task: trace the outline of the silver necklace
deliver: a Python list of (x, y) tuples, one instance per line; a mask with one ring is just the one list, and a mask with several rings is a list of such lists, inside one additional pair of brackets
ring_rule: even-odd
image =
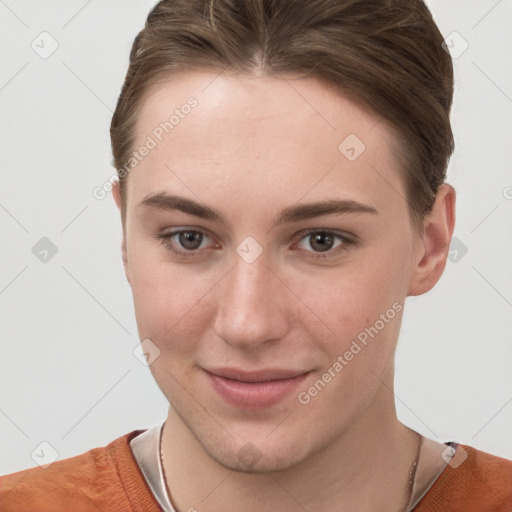
[(418, 441), (416, 447), (415, 455), (412, 463), (408, 473), (409, 477), (406, 486), (407, 497), (408, 495), (407, 501), (405, 505), (400, 512), (408, 512), (411, 503), (418, 465), (419, 463), (421, 449), (423, 442), (423, 436), (417, 433), (418, 437)]

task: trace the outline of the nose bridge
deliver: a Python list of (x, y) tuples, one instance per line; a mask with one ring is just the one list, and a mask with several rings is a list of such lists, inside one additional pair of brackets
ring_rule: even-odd
[(222, 283), (215, 324), (216, 334), (230, 344), (244, 349), (284, 335), (286, 327), (284, 304), (279, 300), (284, 295), (278, 289), (279, 281), (268, 267), (264, 257), (258, 257), (252, 261), (237, 254), (233, 260), (233, 266), (226, 276)]

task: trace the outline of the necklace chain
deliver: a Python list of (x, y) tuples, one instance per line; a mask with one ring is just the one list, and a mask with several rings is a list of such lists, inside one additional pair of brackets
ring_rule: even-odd
[(409, 509), (413, 495), (413, 491), (416, 477), (416, 474), (419, 462), (421, 448), (423, 443), (423, 436), (417, 433), (418, 439), (416, 446), (416, 449), (414, 458), (408, 473), (409, 477), (406, 487), (408, 497), (405, 505), (400, 512), (407, 512)]

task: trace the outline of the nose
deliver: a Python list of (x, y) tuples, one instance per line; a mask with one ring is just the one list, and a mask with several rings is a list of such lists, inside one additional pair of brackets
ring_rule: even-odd
[(215, 333), (228, 344), (236, 348), (244, 350), (253, 350), (263, 344), (284, 338), (289, 326), (289, 319), (287, 315), (287, 303), (290, 299), (285, 285), (267, 265), (266, 261), (261, 257), (250, 263), (237, 256), (234, 259), (234, 265), (220, 284), (218, 305), (214, 326)]

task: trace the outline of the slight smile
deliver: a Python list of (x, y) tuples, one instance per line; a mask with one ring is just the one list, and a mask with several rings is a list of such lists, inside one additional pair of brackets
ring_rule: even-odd
[(282, 400), (294, 390), (299, 384), (303, 382), (310, 371), (306, 370), (266, 369), (255, 371), (246, 371), (234, 368), (219, 368), (209, 370), (203, 369), (215, 391), (229, 404), (246, 409), (261, 409), (273, 406)]

